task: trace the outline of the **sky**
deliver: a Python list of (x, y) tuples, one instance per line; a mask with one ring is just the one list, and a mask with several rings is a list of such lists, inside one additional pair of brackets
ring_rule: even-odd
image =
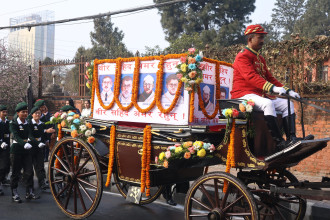
[[(27, 15), (45, 10), (50, 10), (55, 12), (55, 20), (66, 19), (99, 14), (102, 13), (111, 12), (144, 6), (153, 4), (153, 0), (95, 0), (91, 1), (83, 0), (46, 0), (42, 1), (38, 0), (13, 0), (1, 5), (0, 10), (0, 27), (9, 26), (9, 19), (15, 17)], [(115, 15), (111, 18), (114, 25), (124, 32), (124, 42), (129, 50), (135, 53), (137, 50), (144, 53), (145, 46), (152, 47), (159, 45), (162, 49), (168, 46), (160, 21), (160, 16), (157, 9), (151, 9), (151, 10)], [(90, 33), (93, 29), (93, 24), (92, 20), (85, 20), (55, 25), (55, 59), (72, 59), (78, 47), (83, 46), (86, 48), (91, 48)], [(252, 24), (266, 22), (270, 22), (272, 10), (276, 0), (256, 0), (256, 10), (251, 14)], [(0, 30), (0, 39), (7, 40), (8, 30)]]

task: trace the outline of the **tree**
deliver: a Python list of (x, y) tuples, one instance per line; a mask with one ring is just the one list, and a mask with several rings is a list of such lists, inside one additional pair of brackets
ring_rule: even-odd
[(133, 55), (127, 49), (125, 45), (122, 41), (124, 37), (123, 32), (116, 27), (114, 28), (109, 16), (106, 17), (103, 17), (94, 19), (94, 32), (90, 33), (91, 40), (93, 47), (90, 52), (92, 53), (100, 59), (111, 58), (129, 56)]
[(313, 38), (317, 35), (324, 35), (329, 36), (330, 26), (330, 21), (329, 17), (330, 5), (328, 0), (308, 0), (306, 6), (306, 10), (305, 12), (297, 23), (294, 29), (295, 33), (300, 33), (303, 37)]
[(275, 4), (275, 9), (274, 7), (272, 11), (273, 11), (271, 24), (276, 27), (276, 28), (281, 30), (281, 37), (286, 40), (290, 39), (290, 35), (293, 33), (295, 25), (304, 13), (305, 9), (305, 0), (277, 0)]
[(12, 49), (1, 43), (0, 44), (0, 92), (0, 98), (1, 104), (6, 104), (12, 114), (17, 103), (24, 100), (27, 101), (26, 99), (29, 73), (31, 73), (32, 77), (32, 88), (34, 89), (33, 93), (36, 94), (38, 86), (38, 77), (36, 65), (32, 65), (32, 69), (30, 72), (30, 67), (31, 63), (27, 63), (23, 53), (18, 50)]
[[(217, 44), (223, 46), (238, 43), (244, 41), (243, 33), (244, 29), (244, 24), (251, 21), (247, 17), (254, 11), (255, 7), (254, 4), (256, 0), (192, 0), (187, 2), (179, 3), (170, 6), (159, 8), (159, 13), (161, 16), (161, 23), (165, 33), (167, 42), (174, 43), (179, 38), (184, 35), (190, 35), (195, 33), (199, 34), (203, 44)], [(168, 0), (154, 0), (155, 3), (160, 3)]]
[(275, 25), (274, 24), (265, 22), (266, 23), (261, 24), (261, 25), (268, 33), (265, 38), (266, 42), (279, 42), (281, 39), (281, 34), (279, 30), (275, 28)]

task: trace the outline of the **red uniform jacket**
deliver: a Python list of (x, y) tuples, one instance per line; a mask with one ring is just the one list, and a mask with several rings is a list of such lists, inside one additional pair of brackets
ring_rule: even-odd
[[(233, 66), (234, 70), (233, 81), (233, 87), (231, 92), (232, 98), (239, 98), (247, 94), (254, 94), (262, 96), (267, 92), (272, 92), (272, 88), (275, 86), (280, 87), (284, 86), (276, 79), (272, 75), (268, 70), (266, 64), (265, 59), (260, 55), (257, 56), (256, 52), (251, 50), (251, 49), (247, 47), (240, 52), (239, 52), (235, 59)], [(283, 87), (287, 90), (290, 88)]]

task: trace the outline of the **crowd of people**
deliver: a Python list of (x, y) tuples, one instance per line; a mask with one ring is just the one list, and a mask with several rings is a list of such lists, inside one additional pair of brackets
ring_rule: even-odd
[[(46, 172), (43, 164), (48, 161), (49, 152), (51, 140), (55, 140), (56, 136), (54, 125), (44, 123), (50, 121), (51, 115), (44, 100), (36, 100), (32, 109), (28, 112), (28, 107), (27, 103), (23, 102), (18, 103), (15, 109), (15, 114), (10, 122), (7, 117), (8, 112), (6, 105), (0, 105), (0, 196), (5, 194), (3, 185), (8, 182), (8, 178), (10, 175), (10, 185), (12, 196), (12, 201), (19, 203), (23, 202), (19, 194), (18, 187), (20, 180), (24, 185), (26, 189), (25, 199), (30, 200), (35, 200), (41, 197), (35, 193), (35, 190), (33, 178), (35, 173), (37, 178), (39, 187), (42, 190), (49, 188), (46, 178)], [(63, 108), (68, 107), (83, 117), (88, 117), (91, 112), (89, 99), (84, 101), (84, 108), (80, 114), (79, 108), (76, 108), (72, 99), (67, 99)]]

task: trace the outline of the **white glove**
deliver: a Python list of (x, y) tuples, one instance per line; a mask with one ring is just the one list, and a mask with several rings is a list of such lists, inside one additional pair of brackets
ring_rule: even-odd
[(24, 146), (24, 150), (25, 148), (27, 150), (32, 148), (32, 145), (28, 143), (27, 142)]
[(38, 147), (40, 148), (44, 148), (42, 147), (47, 146), (43, 143), (39, 143)]
[(6, 144), (8, 143), (3, 142), (1, 145), (2, 150), (3, 149), (6, 149), (8, 145)]
[(292, 90), (289, 91), (289, 96), (296, 98), (300, 98), (300, 95)]
[(286, 90), (282, 87), (278, 87), (274, 86), (273, 88), (273, 92), (275, 93), (279, 93), (277, 94), (281, 95), (286, 93)]

